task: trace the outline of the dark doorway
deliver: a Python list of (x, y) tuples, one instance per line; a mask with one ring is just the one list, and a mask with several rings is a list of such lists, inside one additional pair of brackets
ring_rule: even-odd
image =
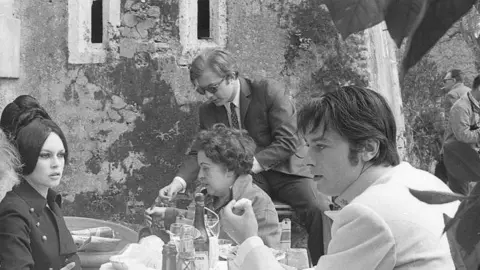
[(102, 43), (103, 41), (103, 0), (93, 0), (91, 11), (92, 16), (91, 21), (91, 42), (94, 43)]
[(210, 39), (210, 1), (208, 0), (198, 0), (198, 16), (197, 29), (197, 33), (198, 39)]

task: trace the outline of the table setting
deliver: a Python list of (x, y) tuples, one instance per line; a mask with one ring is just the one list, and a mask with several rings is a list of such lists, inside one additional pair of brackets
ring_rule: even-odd
[[(201, 215), (195, 216), (195, 206), (192, 202), (187, 208), (186, 214), (177, 216), (174, 222), (167, 229), (161, 220), (155, 220), (137, 232), (119, 224), (102, 220), (76, 217), (65, 217), (66, 223), (74, 239), (82, 265), (82, 269), (87, 270), (194, 270), (234, 270), (238, 269), (233, 262), (239, 245), (230, 239), (219, 239), (220, 233), (220, 223), (219, 216), (213, 211), (204, 206), (200, 207), (203, 226), (193, 222)], [(269, 248), (275, 258), (288, 270), (309, 268), (310, 266), (306, 249), (294, 249), (282, 247), (281, 249)], [(199, 262), (198, 242), (201, 238), (203, 229), (208, 237), (206, 248), (208, 255), (204, 262)]]

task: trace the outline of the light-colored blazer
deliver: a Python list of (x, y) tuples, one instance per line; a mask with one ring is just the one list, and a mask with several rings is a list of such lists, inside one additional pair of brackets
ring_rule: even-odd
[[(443, 214), (453, 217), (458, 207), (458, 203), (452, 203), (440, 205), (428, 205), (414, 198), (409, 192), (408, 187), (420, 190), (428, 190), (449, 191), (448, 187), (440, 180), (427, 172), (416, 169), (404, 162), (392, 169), (377, 180), (368, 179), (362, 182), (354, 182), (336, 201), (345, 206), (337, 212), (329, 211), (325, 212), (333, 219), (332, 234), (332, 239), (328, 247), (328, 254), (321, 257), (314, 269), (321, 270), (325, 269), (332, 270), (361, 269), (370, 270), (413, 269), (418, 270), (443, 269), (447, 270), (455, 269), (446, 235), (442, 234), (444, 227)], [(248, 239), (239, 248), (235, 264), (241, 269), (257, 270), (264, 269), (282, 269), (258, 238), (253, 237)]]
[(456, 102), (451, 109), (450, 114), (449, 125), (447, 128), (446, 133), (445, 144), (452, 142), (457, 141), (469, 144), (474, 150), (480, 141), (480, 129), (475, 130), (471, 130), (469, 126), (476, 125), (480, 125), (480, 116), (478, 112), (478, 102), (474, 101), (474, 105), (471, 104), (469, 97), (470, 94), (465, 94)]

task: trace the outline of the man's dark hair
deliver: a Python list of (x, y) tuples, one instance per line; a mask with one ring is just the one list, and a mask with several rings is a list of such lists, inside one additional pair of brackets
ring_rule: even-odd
[(478, 75), (474, 78), (472, 86), (472, 90), (480, 90), (479, 88), (480, 86), (480, 75)]
[(65, 166), (68, 162), (68, 152), (69, 154), (67, 143), (64, 134), (58, 125), (50, 119), (45, 118), (41, 109), (32, 109), (19, 116), (17, 127), (15, 134), (14, 141), (19, 153), (23, 167), (21, 169), (21, 173), (24, 175), (29, 175), (34, 171), (42, 148), (46, 140), (51, 133), (57, 134), (60, 138), (65, 149)]
[(324, 132), (328, 130), (334, 131), (349, 142), (350, 146), (349, 160), (353, 165), (358, 163), (358, 153), (364, 149), (368, 140), (375, 140), (379, 142), (379, 149), (377, 155), (370, 161), (375, 165), (398, 165), (400, 161), (397, 149), (396, 138), (396, 123), (392, 112), (386, 100), (379, 94), (371, 90), (355, 86), (345, 86), (333, 92), (326, 93), (322, 97), (311, 101), (301, 108), (298, 115), (298, 128), (300, 133), (305, 134), (320, 131)]
[(196, 145), (200, 145), (198, 151), (204, 151), (206, 156), (215, 163), (224, 165), (229, 170), (234, 172), (237, 176), (250, 173), (249, 172), (252, 168), (256, 146), (254, 141), (248, 134), (247, 130), (240, 130), (226, 127), (224, 124), (215, 124), (212, 128), (200, 132), (196, 140)]
[(457, 69), (453, 69), (449, 71), (451, 75), (452, 78), (456, 80), (456, 82), (463, 82), (463, 75), (461, 70)]

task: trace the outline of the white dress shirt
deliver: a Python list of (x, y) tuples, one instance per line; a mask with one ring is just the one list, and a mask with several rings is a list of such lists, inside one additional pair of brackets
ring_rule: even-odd
[(233, 103), (235, 106), (235, 108), (238, 120), (240, 130), (242, 127), (242, 125), (240, 111), (240, 89), (237, 89), (236, 95), (235, 96), (232, 102), (229, 102), (224, 105), (225, 109), (226, 107), (229, 123), (231, 127), (232, 125), (232, 121), (231, 114), (230, 103)]

